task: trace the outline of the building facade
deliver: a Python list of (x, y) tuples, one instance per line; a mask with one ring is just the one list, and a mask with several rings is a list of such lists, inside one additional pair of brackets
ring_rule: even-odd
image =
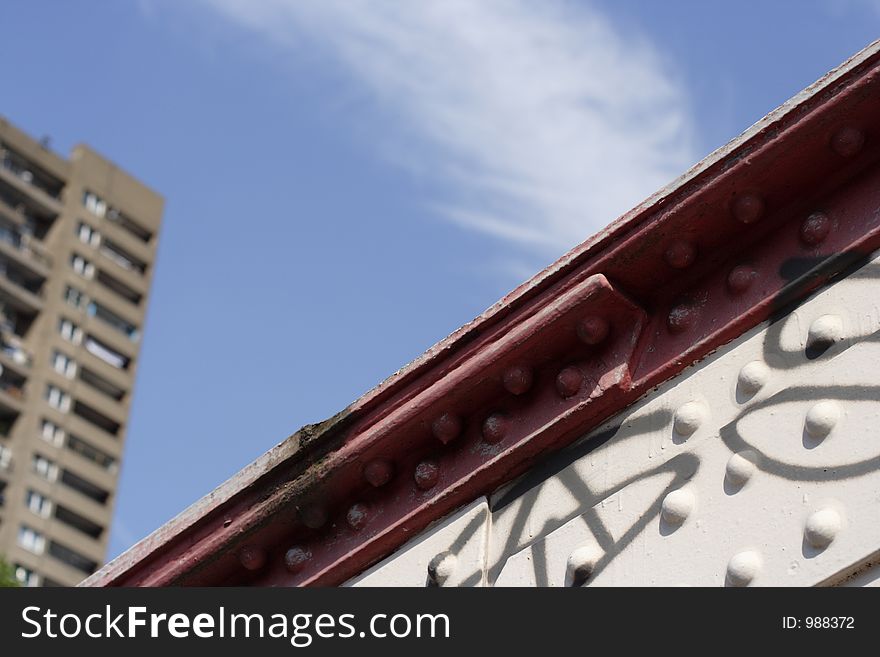
[(66, 161), (0, 117), (0, 554), (15, 568), (18, 579), (27, 586), (74, 585), (99, 568), (105, 556), (138, 359), (140, 341), (156, 253), (163, 203), (160, 196), (85, 145), (76, 146)]

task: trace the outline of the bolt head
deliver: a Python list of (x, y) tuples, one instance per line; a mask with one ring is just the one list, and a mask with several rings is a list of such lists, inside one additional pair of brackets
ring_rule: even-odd
[(851, 157), (857, 154), (863, 147), (865, 140), (864, 132), (852, 126), (848, 126), (837, 131), (833, 136), (831, 140), (831, 147), (835, 152), (843, 157)]
[(433, 460), (426, 460), (421, 462), (415, 467), (414, 478), (416, 485), (419, 489), (424, 491), (433, 488), (437, 483), (439, 479), (439, 464)]
[(579, 368), (573, 366), (564, 368), (558, 375), (556, 381), (557, 390), (560, 396), (566, 399), (575, 395), (580, 391), (583, 384), (583, 375)]
[(299, 572), (310, 558), (312, 555), (308, 549), (299, 546), (295, 546), (286, 551), (284, 559), (285, 566), (289, 572), (294, 573)]
[(502, 379), (503, 385), (508, 392), (515, 395), (520, 395), (525, 393), (531, 388), (533, 381), (533, 374), (531, 368), (524, 365), (516, 365), (506, 370), (503, 375)]
[(366, 464), (363, 473), (365, 480), (374, 487), (380, 487), (386, 484), (393, 477), (393, 465), (388, 461), (384, 459), (374, 459)]
[(354, 503), (349, 509), (346, 516), (346, 520), (349, 526), (356, 531), (362, 529), (367, 523), (369, 519), (369, 506), (363, 503)]
[(757, 273), (755, 269), (748, 265), (740, 265), (733, 268), (728, 275), (727, 283), (729, 291), (733, 294), (741, 294), (747, 291), (751, 286), (757, 277)]
[(608, 321), (602, 317), (594, 316), (590, 316), (582, 319), (578, 322), (576, 329), (578, 338), (584, 343), (588, 345), (597, 345), (603, 342), (607, 337), (610, 331), (610, 327)]
[(244, 568), (251, 571), (255, 571), (260, 569), (265, 565), (266, 559), (266, 554), (264, 549), (258, 546), (252, 545), (246, 545), (239, 551), (239, 558), (240, 562)]
[(697, 310), (691, 304), (680, 304), (672, 308), (667, 318), (667, 327), (671, 333), (677, 334), (682, 333), (695, 325), (697, 318)]
[(462, 422), (459, 416), (449, 413), (445, 413), (435, 419), (432, 425), (432, 434), (445, 445), (459, 436), (462, 430)]
[(679, 239), (672, 242), (668, 245), (665, 254), (665, 260), (670, 267), (677, 269), (683, 269), (689, 267), (694, 261), (696, 257), (696, 246), (691, 242)]
[(815, 212), (805, 219), (800, 230), (800, 238), (803, 243), (808, 246), (815, 246), (823, 242), (829, 234), (831, 230), (831, 222), (827, 215), (821, 212)]
[(327, 513), (323, 506), (315, 504), (303, 507), (300, 511), (300, 516), (304, 525), (311, 529), (318, 529), (326, 523), (327, 517)]
[(755, 222), (761, 218), (764, 213), (765, 205), (762, 198), (753, 194), (747, 194), (742, 196), (737, 197), (733, 205), (733, 213), (735, 218), (743, 224), (750, 224)]
[(495, 413), (486, 418), (482, 427), (482, 435), (485, 442), (493, 445), (499, 443), (505, 436), (509, 428), (509, 422), (506, 416), (500, 413)]

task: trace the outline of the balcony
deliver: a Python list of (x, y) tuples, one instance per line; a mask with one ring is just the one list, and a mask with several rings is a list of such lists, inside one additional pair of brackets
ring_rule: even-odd
[(22, 412), (25, 395), (24, 390), (24, 379), (6, 368), (0, 375), (0, 416), (8, 416), (10, 411), (16, 415)]
[(0, 365), (11, 370), (23, 376), (27, 374), (32, 364), (33, 360), (31, 353), (24, 349), (21, 342), (15, 334), (0, 328)]
[(0, 227), (0, 253), (6, 258), (14, 261), (20, 266), (28, 269), (34, 274), (44, 279), (49, 276), (52, 263), (51, 259), (38, 244), (37, 240), (4, 222)]
[(31, 171), (18, 166), (0, 150), (0, 179), (10, 187), (22, 194), (26, 195), (36, 203), (41, 211), (56, 217), (63, 210), (59, 199), (60, 189), (53, 195), (52, 190), (43, 188), (39, 183), (39, 178), (35, 177)]
[(0, 301), (4, 301), (14, 309), (32, 315), (40, 312), (43, 308), (42, 287), (45, 278), (35, 275), (11, 260), (6, 259), (0, 256)]

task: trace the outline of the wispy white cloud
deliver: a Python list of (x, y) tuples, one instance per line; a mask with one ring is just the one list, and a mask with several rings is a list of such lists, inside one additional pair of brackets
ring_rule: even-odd
[(399, 140), (397, 154), (405, 153), (406, 164), (446, 181), (449, 194), (428, 201), (457, 224), (548, 253), (569, 249), (679, 174), (694, 159), (686, 93), (650, 43), (621, 31), (591, 6), (558, 0), (204, 0), (238, 24), (254, 30), (282, 49), (320, 48), (338, 61), (354, 80), (375, 95)]

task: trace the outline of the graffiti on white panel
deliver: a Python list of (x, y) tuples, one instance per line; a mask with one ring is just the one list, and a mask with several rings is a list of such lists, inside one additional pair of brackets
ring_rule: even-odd
[(798, 307), (779, 312), (768, 327), (740, 339), (636, 405), (634, 409), (570, 449), (557, 454), (493, 497), (488, 570), (489, 585), (576, 586), (589, 584), (802, 585), (823, 583), (880, 549), (880, 530), (872, 520), (880, 509), (880, 400), (880, 316), (876, 302), (880, 265), (875, 259)]

